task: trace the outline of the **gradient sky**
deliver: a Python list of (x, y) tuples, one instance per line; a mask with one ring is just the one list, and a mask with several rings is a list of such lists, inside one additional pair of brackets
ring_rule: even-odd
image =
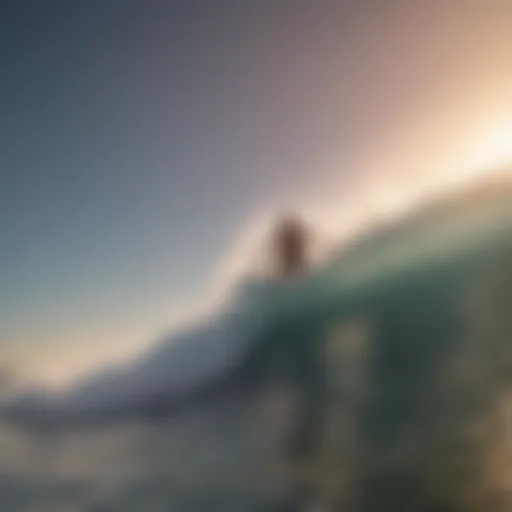
[(64, 352), (80, 353), (80, 357), (145, 341), (169, 322), (174, 310), (200, 294), (232, 245), (235, 234), (260, 211), (282, 205), (346, 201), (356, 183), (360, 187), (392, 167), (401, 178), (425, 172), (428, 165), (445, 170), (495, 126), (512, 122), (512, 5), (508, 2), (467, 0), (421, 2), (370, 0), (311, 1), (214, 1), (34, 2), (22, 1), (0, 2), (1, 91), (0, 274), (0, 343), (8, 357), (18, 353), (51, 359), (54, 369), (65, 361)]

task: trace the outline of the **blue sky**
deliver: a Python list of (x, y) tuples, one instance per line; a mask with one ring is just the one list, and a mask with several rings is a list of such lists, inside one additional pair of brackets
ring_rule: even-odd
[[(107, 344), (156, 332), (183, 300), (198, 297), (242, 225), (263, 209), (324, 196), (346, 198), (363, 160), (388, 143), (419, 124), (418, 136), (434, 150), (460, 146), (457, 130), (488, 111), (497, 112), (510, 90), (508, 13), (478, 8), (478, 2), (448, 2), (433, 6), (396, 2), (385, 7), (383, 2), (239, 2), (222, 0), (217, 2), (2, 2), (0, 29), (2, 45), (0, 231), (1, 237), (0, 294), (0, 344), (7, 348)], [(400, 162), (417, 159), (430, 151), (412, 146)]]

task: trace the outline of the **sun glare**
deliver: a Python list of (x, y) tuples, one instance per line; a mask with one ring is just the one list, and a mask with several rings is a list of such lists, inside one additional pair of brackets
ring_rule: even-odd
[(493, 128), (483, 131), (477, 136), (473, 137), (469, 145), (466, 150), (462, 152), (460, 160), (443, 182), (447, 189), (457, 188), (478, 180), (495, 175), (500, 175), (511, 172), (506, 169), (512, 169), (512, 119), (508, 119), (507, 121), (495, 124)]
[(512, 164), (512, 119), (506, 122), (501, 124), (493, 130), (484, 138), (480, 148), (477, 148), (477, 153), (475, 161), (476, 166), (483, 168), (493, 169), (500, 168), (508, 164)]

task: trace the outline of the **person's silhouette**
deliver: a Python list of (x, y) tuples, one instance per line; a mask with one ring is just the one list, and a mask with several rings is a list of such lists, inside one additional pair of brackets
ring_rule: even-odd
[[(282, 371), (291, 371), (292, 379), (299, 394), (299, 407), (295, 425), (289, 441), (287, 452), (291, 465), (294, 483), (293, 496), (290, 510), (296, 510), (296, 508), (314, 500), (315, 486), (308, 469), (316, 458), (321, 434), (323, 390), (323, 371), (320, 359), (319, 347), (314, 334), (309, 332), (308, 328), (302, 329), (299, 321), (297, 326), (293, 327), (291, 333), (285, 329), (279, 342), (283, 345), (278, 350), (281, 354), (280, 362)], [(299, 217), (288, 214), (278, 219), (273, 236), (273, 253), (275, 273), (278, 279), (288, 280), (300, 277), (307, 273), (310, 266), (309, 262), (311, 238), (309, 229)]]
[(286, 215), (279, 220), (274, 236), (274, 245), (276, 270), (279, 277), (284, 278), (294, 277), (303, 273), (307, 269), (308, 245), (308, 231), (303, 222), (296, 217), (291, 215)]

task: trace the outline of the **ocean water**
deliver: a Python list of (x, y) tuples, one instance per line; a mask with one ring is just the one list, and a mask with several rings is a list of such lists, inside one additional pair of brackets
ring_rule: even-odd
[(280, 502), (286, 493), (286, 474), (280, 450), (286, 432), (285, 421), (278, 425), (275, 416), (265, 415), (269, 395), (249, 400), (222, 398), (173, 420), (149, 421), (104, 427), (98, 426), (66, 431), (34, 431), (5, 427), (0, 432), (0, 494), (2, 510), (11, 511), (171, 511), (184, 512), (266, 510)]
[[(263, 348), (244, 355), (259, 357), (258, 368), (270, 366), (269, 379), (258, 379), (250, 391), (227, 385), (176, 416), (158, 420), (141, 417), (108, 426), (99, 421), (62, 428), (39, 428), (37, 402), (23, 402), (24, 421), (5, 423), (0, 432), (0, 499), (2, 511), (104, 511), (243, 512), (279, 510), (290, 494), (293, 465), (287, 457), (287, 442), (297, 426), (295, 403), (298, 393), (313, 382), (306, 363), (313, 354), (320, 356), (324, 386), (318, 400), (321, 429), (316, 431), (320, 447), (307, 470), (318, 499), (331, 510), (357, 512), (504, 512), (512, 509), (512, 319), (512, 189), (496, 185), (436, 206), (418, 216), (369, 235), (285, 292), (266, 289), (266, 309), (249, 301), (248, 316), (236, 316), (232, 328), (250, 325), (249, 345)], [(126, 387), (93, 377), (83, 389), (126, 401)], [(59, 416), (70, 408), (76, 413), (75, 397), (87, 397), (83, 411), (97, 414), (98, 401), (89, 400), (90, 394), (74, 391), (50, 411)], [(146, 382), (163, 385), (161, 368), (142, 364), (144, 371), (125, 374), (159, 376)], [(211, 342), (226, 356), (226, 330), (219, 330)], [(300, 361), (294, 382), (280, 364), (289, 360)], [(195, 374), (202, 383), (218, 366), (205, 365)], [(179, 361), (194, 361), (184, 344)], [(281, 369), (285, 378), (274, 379)]]

